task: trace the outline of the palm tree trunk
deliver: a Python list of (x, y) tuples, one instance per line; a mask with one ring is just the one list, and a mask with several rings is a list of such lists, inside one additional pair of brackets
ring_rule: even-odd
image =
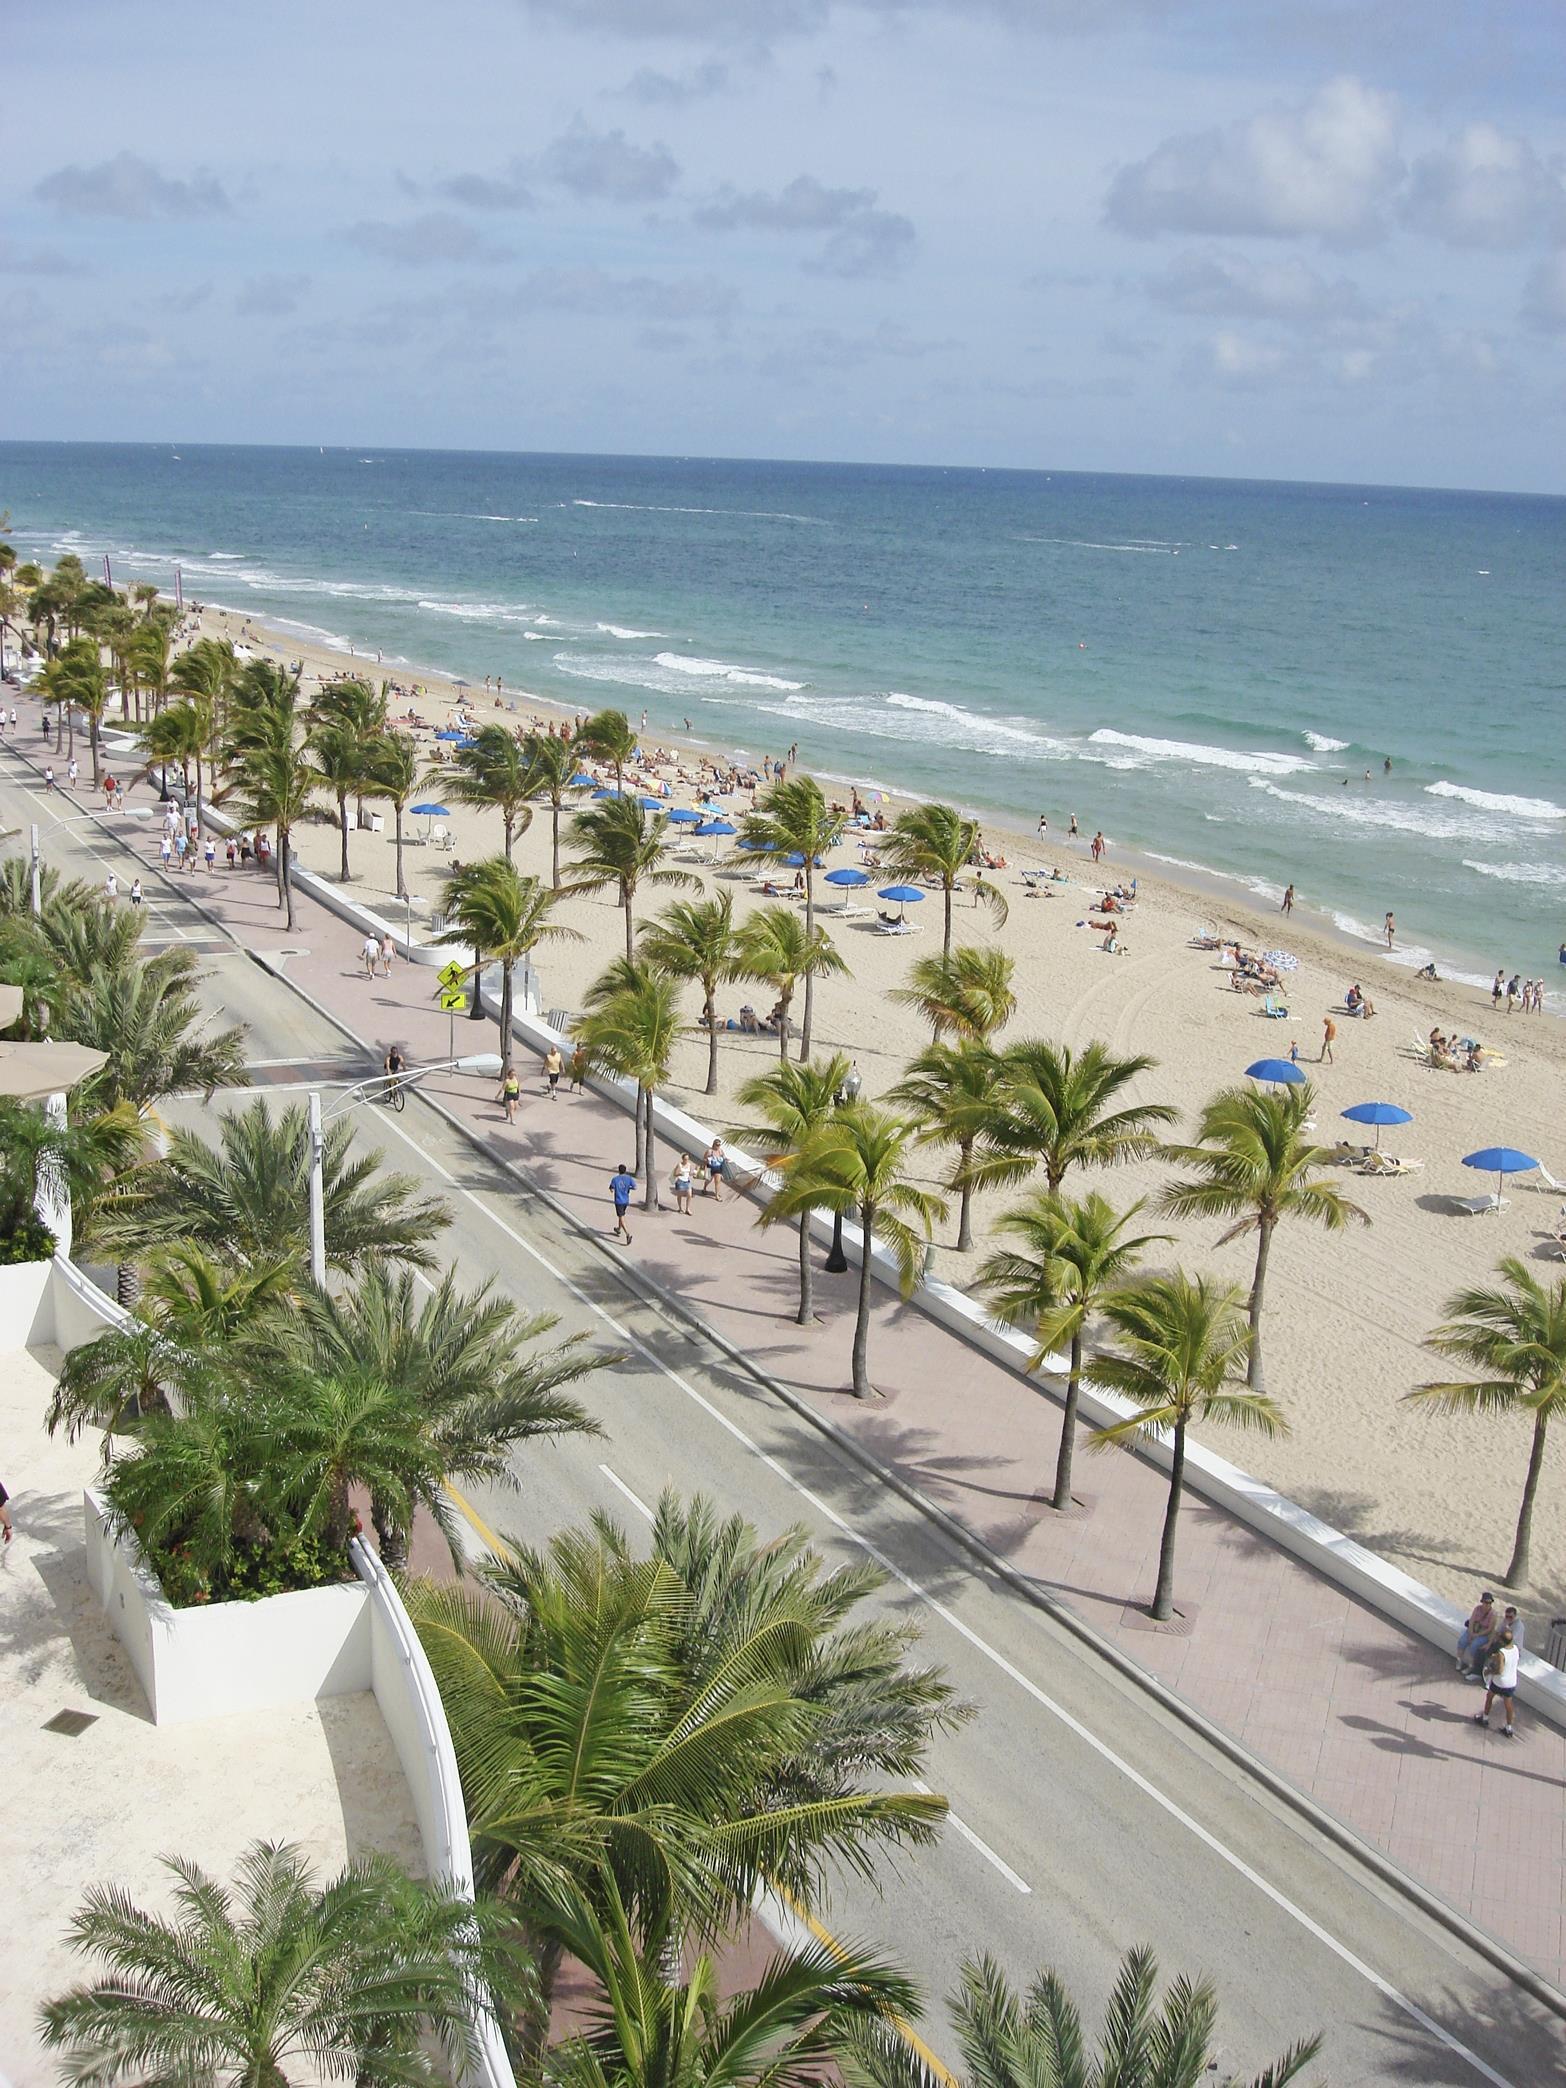
[[(807, 970), (805, 977), (805, 995), (799, 1056), (799, 1063), (809, 1062), (813, 1029), (813, 971)], [(813, 859), (807, 850), (805, 866), (805, 890), (806, 898), (805, 917), (807, 947), (813, 945), (814, 930)], [(786, 1041), (783, 1057), (787, 1056)]]
[(1542, 1468), (1548, 1423), (1546, 1414), (1539, 1412), (1536, 1416), (1527, 1474), (1516, 1529), (1512, 1559), (1504, 1577), (1508, 1586), (1520, 1586), (1528, 1580), (1531, 1540), (1531, 1529), (1537, 1488)]
[(657, 1171), (655, 1140), (654, 1091), (650, 1088), (642, 1090), (645, 1112), (645, 1164), (643, 1209), (649, 1211), (661, 1210), (661, 1202)]
[(512, 1006), (513, 1002), (513, 959), (503, 959), (501, 968), (500, 1049), (502, 1060), (502, 1080), (511, 1072), (513, 1058)]
[(1075, 1442), (1082, 1362), (1082, 1337), (1080, 1329), (1072, 1335), (1061, 1435), (1058, 1448), (1054, 1488), (1051, 1504), (1056, 1511), (1063, 1511), (1070, 1506)]
[(337, 800), (341, 850), (341, 881), (345, 883), (349, 880), (350, 873), (349, 858), (349, 831), (346, 793), (340, 793)]
[(1265, 1392), (1265, 1383), (1261, 1339), (1261, 1318), (1265, 1281), (1274, 1220), (1264, 1216), (1258, 1220), (1258, 1247), (1249, 1301), (1250, 1349), (1247, 1372), (1247, 1383), (1250, 1390), (1258, 1393)]
[(404, 876), (403, 835), (403, 805), (399, 802), (394, 805), (395, 839), (395, 864), (396, 898), (406, 901), (408, 897)]
[(525, 2014), (516, 2040), (523, 2072), (532, 2078), (547, 2043), (553, 1998), (563, 1957), (563, 1946), (557, 1941), (546, 1937), (533, 1939), (533, 1951), (536, 1974), (536, 2006)]
[(631, 893), (622, 887), (622, 903), (625, 915), (625, 938), (627, 963), (634, 963), (634, 922)]
[(514, 820), (511, 812), (503, 810), (503, 838), (504, 854), (508, 863), (512, 861), (514, 838)]
[(1172, 1611), (1173, 1574), (1177, 1525), (1182, 1496), (1185, 1455), (1185, 1423), (1183, 1419), (1175, 1424), (1168, 1499), (1160, 1547), (1158, 1574), (1151, 1611), (1154, 1621), (1167, 1621)]
[(967, 1178), (967, 1171), (971, 1163), (972, 1139), (958, 1143), (960, 1192), (958, 1232), (956, 1243), (957, 1251), (966, 1252), (972, 1249), (971, 1211), (973, 1196), (973, 1185)]
[(808, 1326), (813, 1318), (813, 1269), (811, 1253), (810, 1213), (802, 1212), (798, 1221), (799, 1243), (799, 1303), (796, 1319), (800, 1326)]
[(709, 1035), (709, 1063), (705, 1093), (710, 1096), (718, 1091), (718, 1033), (716, 1020), (715, 997), (712, 986), (709, 981), (704, 1007), (704, 1013)]
[(205, 832), (205, 820), (202, 754), (198, 751), (196, 755), (196, 792), (198, 828)]
[(481, 979), (483, 960), (481, 949), (475, 944), (472, 988), (468, 1013), (468, 1020), (479, 1020), (483, 1019), (483, 1009), (481, 987)]
[(952, 941), (953, 923), (954, 887), (952, 881), (946, 879), (943, 883), (944, 916), (942, 957), (944, 961), (949, 961)]
[(558, 802), (552, 801), (552, 889), (558, 893), (561, 887), (560, 854), (560, 817), (561, 807)]
[(867, 1353), (871, 1306), (873, 1219), (873, 1206), (863, 1205), (858, 1212), (861, 1228), (861, 1265), (852, 1353), (852, 1387), (855, 1398), (868, 1399), (873, 1395), (867, 1372)]
[(280, 824), (278, 833), (277, 870), (280, 894), (280, 903), (285, 907), (286, 925), (291, 933), (295, 927), (295, 921), (291, 873), (291, 848), (289, 830)]
[(94, 790), (100, 786), (100, 772), (98, 726), (98, 719), (95, 713), (91, 719), (91, 748), (93, 783)]

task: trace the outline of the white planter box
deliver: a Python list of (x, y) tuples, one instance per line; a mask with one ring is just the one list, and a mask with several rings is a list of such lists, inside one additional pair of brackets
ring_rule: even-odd
[(51, 1298), (52, 1259), (0, 1267), (0, 1349), (18, 1349), (54, 1340), (54, 1322)]
[(133, 1541), (112, 1534), (103, 1500), (90, 1488), (83, 1495), (89, 1577), (142, 1685), (155, 1725), (209, 1718), (372, 1688), (373, 1676), (368, 1590), (362, 1581), (241, 1602), (175, 1610), (167, 1601)]

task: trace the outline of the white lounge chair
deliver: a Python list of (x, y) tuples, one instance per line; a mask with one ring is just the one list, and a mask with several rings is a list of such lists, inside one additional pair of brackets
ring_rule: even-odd
[(1449, 1200), (1460, 1213), (1474, 1216), (1496, 1213), (1507, 1205), (1508, 1201), (1504, 1196), (1492, 1192), (1484, 1196), (1478, 1197), (1452, 1196)]
[(1534, 1178), (1529, 1186), (1549, 1192), (1566, 1195), (1566, 1182), (1556, 1179), (1542, 1162), (1537, 1165)]
[(1425, 1164), (1422, 1159), (1404, 1157), (1378, 1152), (1373, 1149), (1359, 1165), (1358, 1171), (1366, 1175), (1385, 1176), (1406, 1176), (1421, 1173)]

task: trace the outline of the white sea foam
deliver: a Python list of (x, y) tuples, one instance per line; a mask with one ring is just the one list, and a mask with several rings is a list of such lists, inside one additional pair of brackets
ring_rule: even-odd
[(224, 562), (238, 561), (242, 560), (245, 554), (232, 553), (223, 551), (213, 550), (205, 554), (208, 558), (215, 561)]
[(1046, 544), (1069, 548), (1084, 548), (1100, 551), (1170, 555), (1182, 548), (1180, 543), (1161, 540), (1136, 540), (1124, 542), (1104, 542), (1093, 540), (1064, 539), (1059, 537), (1019, 534), (1012, 540), (1023, 542)]
[(770, 689), (786, 693), (803, 690), (807, 684), (739, 666), (727, 662), (666, 651), (655, 655), (656, 664), (672, 672), (691, 676), (698, 679), (719, 680), (736, 686)]
[(623, 640), (654, 639), (665, 635), (658, 631), (634, 629), (600, 621), (595, 627), (597, 631)]
[(1276, 799), (1322, 817), (1354, 825), (1411, 834), (1427, 840), (1477, 841), (1493, 837), (1493, 824), (1477, 814), (1456, 809), (1447, 813), (1419, 804), (1365, 795), (1363, 791), (1339, 790), (1323, 793), (1285, 789), (1265, 776), (1248, 777), (1249, 785)]
[(1351, 742), (1321, 734), (1310, 730), (1305, 730), (1302, 735), (1307, 744), (1316, 752), (1327, 753), (1345, 750)]
[(1139, 756), (1151, 760), (1173, 760), (1243, 772), (1252, 775), (1288, 775), (1311, 770), (1314, 765), (1302, 757), (1258, 751), (1239, 751), (1196, 743), (1124, 733), (1110, 728), (1099, 728), (1089, 735), (1088, 745), (1121, 749), (1124, 756)]
[(1442, 781), (1425, 786), (1427, 794), (1440, 798), (1456, 799), (1485, 811), (1531, 820), (1566, 820), (1566, 809), (1549, 800), (1494, 793)]
[(1482, 876), (1502, 882), (1547, 887), (1566, 887), (1566, 867), (1551, 864), (1507, 862), (1495, 863), (1475, 859), (1463, 858), (1464, 866)]
[(830, 526), (824, 519), (782, 511), (751, 511), (709, 507), (603, 501), (578, 498), (569, 503), (576, 508), (712, 516), (730, 516), (743, 519), (764, 519), (810, 526)]
[(901, 744), (990, 756), (1014, 762), (1059, 762), (1072, 758), (1069, 745), (1044, 733), (1024, 717), (997, 718), (940, 700), (920, 698), (899, 690), (837, 698), (814, 691), (778, 702), (762, 701), (757, 707), (785, 719), (795, 731), (808, 727), (877, 738)]

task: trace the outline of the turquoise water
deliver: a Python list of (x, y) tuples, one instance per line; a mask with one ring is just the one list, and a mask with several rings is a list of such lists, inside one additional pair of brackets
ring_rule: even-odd
[(1348, 932), (1369, 935), (1390, 906), (1405, 937), (1399, 959), (1562, 978), (1555, 952), (1566, 931), (1566, 501), (1530, 497), (1231, 481), (688, 460), (366, 451), (0, 444), (0, 497), (24, 553), (110, 558), (116, 580), (183, 574), (187, 596), (245, 610), (336, 643), (523, 689), (568, 708), (615, 704), (651, 724), (759, 755), (798, 742), (801, 760), (823, 775), (947, 796), (975, 809), (1063, 829), (1069, 817), (1171, 863), (1222, 872), (1265, 896), (1290, 882)]

